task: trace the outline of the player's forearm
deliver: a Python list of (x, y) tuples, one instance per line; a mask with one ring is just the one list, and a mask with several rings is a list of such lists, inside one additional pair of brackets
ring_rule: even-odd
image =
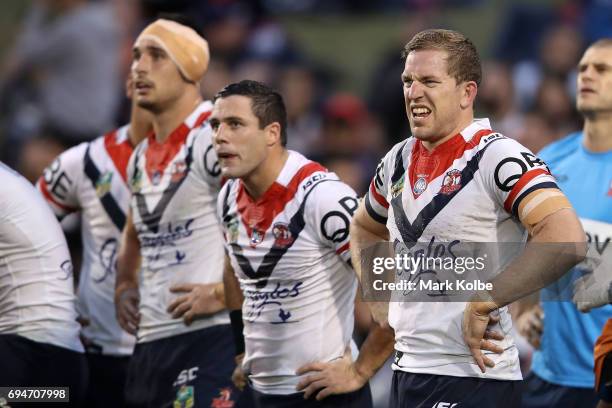
[(140, 266), (141, 257), (140, 256), (140, 243), (134, 230), (127, 230), (134, 227), (129, 222), (124, 232), (117, 260), (117, 265), (116, 292), (128, 287), (138, 287), (138, 274)]
[(358, 357), (354, 365), (357, 372), (367, 381), (374, 375), (387, 360), (393, 351), (394, 347), (394, 330), (386, 323), (384, 324), (374, 324), (370, 330), (366, 339), (362, 346)]
[(120, 253), (117, 262), (117, 267), (116, 290), (119, 290), (126, 287), (138, 287), (138, 273), (140, 265), (140, 256), (136, 254), (129, 255)]
[(352, 265), (360, 282), (362, 281), (361, 255), (363, 250), (377, 243), (386, 241), (387, 237), (380, 235), (378, 231), (371, 231), (359, 221), (358, 217), (354, 217), (350, 226), (350, 248)]
[(540, 222), (533, 230), (531, 239), (527, 244), (523, 253), (512, 262), (505, 270), (492, 280), (493, 288), (486, 296), (495, 303), (496, 307), (501, 307), (526, 296), (546, 286), (557, 280), (577, 264), (584, 260), (587, 248), (586, 243), (586, 237), (579, 221), (571, 209), (563, 209), (552, 214)]
[[(362, 269), (361, 259), (363, 250), (377, 243), (384, 242), (386, 238), (365, 228), (358, 220), (354, 218), (351, 224), (350, 231), (350, 248), (352, 265), (358, 278), (360, 283), (362, 283)], [(368, 302), (368, 305), (371, 311), (374, 320), (380, 324), (386, 323), (388, 319), (388, 302), (384, 302)]]
[(239, 283), (228, 258), (226, 256), (223, 275), (223, 288), (226, 308), (231, 311), (234, 310), (241, 310), (244, 298)]

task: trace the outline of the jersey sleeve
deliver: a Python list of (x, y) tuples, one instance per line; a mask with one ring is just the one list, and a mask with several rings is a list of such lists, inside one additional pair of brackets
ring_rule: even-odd
[(351, 187), (338, 180), (328, 180), (312, 186), (313, 190), (309, 192), (313, 197), (307, 197), (305, 216), (306, 225), (309, 225), (320, 242), (331, 248), (346, 262), (350, 262), (349, 231), (352, 218), (358, 206), (358, 196)]
[(389, 153), (381, 160), (377, 167), (376, 172), (369, 186), (368, 191), (365, 195), (364, 202), (366, 210), (371, 218), (382, 224), (386, 224), (387, 220), (389, 204), (387, 200), (387, 173), (389, 172), (388, 161)]
[(548, 215), (562, 208), (571, 208), (571, 204), (559, 189), (545, 162), (539, 158), (515, 140), (503, 137), (492, 140), (482, 147), (479, 153), (482, 157), (479, 166), (486, 188), (496, 203), (508, 213), (516, 217), (527, 227), (535, 224)]
[(221, 170), (216, 153), (213, 147), (212, 140), (212, 129), (206, 121), (201, 127), (197, 129), (197, 135), (193, 145), (193, 169), (203, 181), (211, 186), (215, 191), (219, 191), (223, 183), (221, 175)]
[(84, 167), (84, 155), (87, 148), (87, 143), (83, 143), (64, 152), (53, 161), (45, 170), (37, 182), (37, 187), (59, 220), (67, 215), (80, 209), (80, 204), (78, 194), (78, 189), (83, 177)]

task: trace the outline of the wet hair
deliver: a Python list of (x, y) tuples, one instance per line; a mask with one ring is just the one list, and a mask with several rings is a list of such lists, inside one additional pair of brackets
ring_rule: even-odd
[(402, 53), (402, 57), (406, 58), (410, 52), (421, 50), (437, 50), (446, 51), (448, 56), (447, 58), (448, 74), (456, 79), (457, 84), (468, 81), (473, 81), (480, 85), (482, 74), (481, 61), (475, 46), (467, 37), (457, 31), (441, 29), (429, 29), (417, 33), (405, 46)]
[(287, 115), (285, 105), (282, 96), (271, 88), (259, 82), (251, 80), (244, 80), (239, 82), (228, 85), (218, 92), (213, 99), (213, 102), (220, 98), (226, 98), (233, 95), (245, 96), (251, 99), (251, 107), (254, 114), (258, 119), (260, 129), (264, 128), (271, 123), (278, 122), (281, 128), (281, 145), (286, 147), (287, 137)]

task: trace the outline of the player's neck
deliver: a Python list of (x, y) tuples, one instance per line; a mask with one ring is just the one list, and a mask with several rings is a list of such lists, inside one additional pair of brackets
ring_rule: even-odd
[(139, 107), (133, 103), (131, 111), (130, 122), (128, 130), (128, 137), (131, 144), (134, 147), (140, 143), (147, 135), (152, 128), (151, 119), (151, 114), (147, 111)]
[(165, 141), (171, 133), (183, 123), (202, 101), (202, 99), (198, 94), (197, 96), (185, 95), (185, 96), (177, 100), (175, 104), (161, 112), (156, 113), (153, 119), (153, 128), (156, 140), (159, 142)]
[(583, 142), (586, 149), (592, 152), (604, 152), (612, 150), (612, 113), (604, 115), (599, 115), (585, 119), (583, 131), (584, 135), (584, 140)]
[(434, 141), (422, 141), (423, 146), (429, 151), (431, 151), (453, 137), (461, 132), (473, 122), (473, 116), (466, 117), (462, 119), (464, 120), (459, 121), (455, 128), (449, 133), (445, 136), (441, 138)]
[(250, 174), (242, 179), (244, 185), (249, 195), (256, 200), (260, 198), (270, 187), (277, 179), (285, 164), (288, 158), (289, 153), (286, 149), (282, 148), (282, 151), (275, 154), (272, 154), (265, 160)]

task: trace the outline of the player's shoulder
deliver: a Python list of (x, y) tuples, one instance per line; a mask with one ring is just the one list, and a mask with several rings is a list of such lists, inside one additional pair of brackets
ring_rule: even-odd
[(314, 187), (322, 182), (337, 178), (334, 173), (329, 172), (327, 168), (315, 161), (309, 159), (296, 151), (288, 150), (288, 155), (287, 162), (283, 170), (276, 181), (291, 191), (295, 191), (298, 200), (302, 200), (311, 193)]
[(328, 202), (336, 203), (340, 199), (348, 196), (353, 197), (357, 196), (354, 190), (348, 185), (339, 179), (335, 173), (330, 171), (318, 162), (310, 160), (298, 153), (294, 152), (290, 152), (290, 159), (292, 159), (294, 168), (292, 177), (290, 176), (291, 172), (287, 174), (291, 179), (286, 187), (291, 190), (297, 187), (296, 194), (296, 198), (300, 204), (305, 204), (307, 208), (325, 207)]
[(9, 178), (12, 180), (22, 179), (22, 175), (17, 172), (17, 171), (10, 167), (6, 164), (0, 161), (0, 173), (3, 177), (4, 178)]
[(380, 184), (383, 185), (385, 179), (390, 180), (388, 179), (401, 173), (402, 174), (408, 158), (410, 156), (416, 141), (415, 137), (409, 137), (397, 143), (385, 154), (379, 162), (376, 171), (376, 177)]
[(72, 160), (77, 159), (82, 161), (88, 149), (91, 149), (95, 144), (102, 143), (103, 145), (104, 136), (100, 136), (90, 141), (86, 141), (71, 147), (62, 152), (59, 157), (63, 159)]
[(383, 162), (392, 163), (398, 160), (399, 157), (403, 157), (410, 153), (417, 139), (411, 136), (395, 144), (385, 155), (382, 160)]
[(81, 173), (83, 173), (85, 165), (85, 158), (87, 153), (95, 143), (99, 142), (100, 137), (90, 141), (83, 142), (64, 151), (56, 157), (53, 161), (44, 171), (44, 177), (50, 184), (57, 177), (62, 177), (66, 175), (74, 181), (80, 179)]
[(522, 155), (523, 153), (531, 155), (531, 151), (516, 140), (506, 136), (499, 132), (493, 131), (491, 130), (480, 135), (477, 146), (477, 152), (481, 157), (487, 159), (484, 161), (494, 159), (495, 161), (516, 155)]
[(94, 140), (95, 143), (107, 146), (119, 145), (129, 140), (129, 123), (128, 123), (104, 134)]
[(212, 129), (210, 125), (209, 119), (212, 112), (213, 105), (212, 102), (207, 100), (202, 102), (187, 118), (184, 123), (188, 128), (192, 130), (190, 133), (190, 137), (197, 139), (206, 138), (210, 137), (212, 133)]
[(538, 154), (545, 161), (550, 164), (556, 162), (569, 156), (581, 147), (583, 136), (583, 132), (574, 132), (559, 140), (545, 146)]

